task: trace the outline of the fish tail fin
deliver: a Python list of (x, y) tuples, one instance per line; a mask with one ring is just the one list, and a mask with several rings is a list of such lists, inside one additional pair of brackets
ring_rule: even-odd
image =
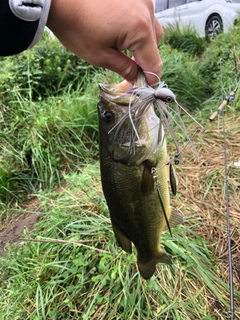
[(170, 259), (165, 252), (162, 251), (161, 250), (156, 258), (149, 261), (145, 261), (140, 259), (138, 259), (138, 268), (141, 276), (146, 280), (150, 279), (154, 273), (156, 269), (156, 264), (159, 263), (170, 264), (172, 263)]

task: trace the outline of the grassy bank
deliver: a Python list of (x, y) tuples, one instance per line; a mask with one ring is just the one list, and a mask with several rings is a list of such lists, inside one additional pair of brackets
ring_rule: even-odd
[[(38, 214), (40, 218), (33, 231), (26, 230), (17, 243), (7, 246), (5, 256), (0, 257), (0, 317), (5, 320), (29, 319), (33, 320), (52, 319), (62, 320), (75, 319), (142, 319), (187, 319), (225, 320), (230, 307), (228, 271), (224, 181), (222, 117), (209, 124), (208, 118), (235, 86), (238, 78), (239, 43), (236, 30), (235, 38), (230, 35), (231, 45), (226, 45), (224, 35), (218, 38), (198, 55), (175, 47), (167, 41), (159, 48), (164, 62), (163, 79), (176, 94), (179, 102), (190, 110), (198, 121), (206, 127), (205, 132), (194, 137), (194, 142), (199, 154), (199, 159), (194, 158), (190, 149), (184, 149), (184, 163), (176, 167), (179, 183), (177, 196), (172, 201), (172, 205), (184, 214), (185, 223), (174, 230), (172, 238), (167, 231), (162, 238), (162, 243), (174, 263), (172, 267), (159, 265), (156, 275), (146, 282), (138, 276), (135, 251), (131, 256), (116, 247), (106, 204), (101, 190), (97, 143), (97, 118), (98, 82), (115, 83), (120, 79), (110, 72), (95, 71), (86, 78), (84, 85), (68, 85), (45, 96), (45, 92), (39, 95), (32, 95), (33, 87), (31, 81), (23, 94), (17, 90), (6, 90), (1, 93), (1, 132), (0, 141), (2, 150), (0, 160), (1, 232), (16, 218), (23, 214), (34, 215)], [(239, 103), (237, 94), (234, 102), (226, 110), (225, 119), (226, 127), (233, 262), (235, 294), (236, 319), (240, 319), (240, 280), (239, 257), (240, 252), (239, 193), (240, 170), (233, 163), (240, 160), (239, 130)], [(184, 119), (187, 129), (192, 130), (192, 121)], [(176, 153), (170, 144), (168, 153), (172, 156)], [(77, 62), (73, 60), (73, 71)], [(72, 71), (74, 79), (78, 76)]]

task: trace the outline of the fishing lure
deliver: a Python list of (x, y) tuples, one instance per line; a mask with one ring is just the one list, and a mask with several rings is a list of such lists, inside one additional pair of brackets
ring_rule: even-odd
[[(160, 120), (159, 125), (159, 142), (163, 140), (162, 133), (162, 126), (164, 125), (174, 142), (177, 151), (173, 160), (175, 164), (183, 161), (182, 152), (190, 144), (196, 155), (197, 152), (192, 141), (195, 134), (199, 131), (203, 132), (206, 129), (186, 110), (177, 102), (175, 95), (167, 86), (164, 82), (159, 82), (156, 90), (149, 86), (145, 87), (139, 87), (133, 88), (126, 93), (127, 94), (131, 93), (133, 97), (137, 97), (137, 99), (131, 98), (129, 105), (129, 113), (121, 119), (122, 124), (128, 116), (132, 124), (132, 131), (133, 129), (130, 145), (130, 152), (134, 153), (135, 141), (139, 140), (138, 133), (139, 120), (153, 103), (158, 111)], [(182, 111), (196, 123), (198, 127), (191, 137), (188, 134), (183, 121), (179, 113), (180, 109)], [(183, 148), (180, 148), (174, 127), (174, 126), (182, 132), (187, 139), (187, 142)], [(174, 102), (177, 108), (177, 110), (170, 106)], [(115, 134), (118, 135), (118, 129)]]

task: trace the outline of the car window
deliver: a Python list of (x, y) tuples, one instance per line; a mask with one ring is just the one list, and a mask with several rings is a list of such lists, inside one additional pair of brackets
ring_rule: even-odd
[[(170, 8), (176, 8), (174, 7), (182, 5), (186, 3), (186, 0), (156, 0), (155, 3), (155, 11), (156, 13), (162, 11), (166, 10)], [(187, 2), (191, 2), (198, 1), (200, 0), (187, 0)]]
[(169, 8), (173, 8), (177, 6), (185, 4), (185, 0), (169, 0)]
[(156, 0), (155, 7), (155, 12), (159, 12), (167, 9), (168, 0)]

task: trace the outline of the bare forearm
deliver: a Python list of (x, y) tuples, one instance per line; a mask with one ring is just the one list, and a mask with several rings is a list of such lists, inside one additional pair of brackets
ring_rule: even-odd
[[(46, 24), (60, 40), (64, 46), (83, 59), (94, 65), (107, 68), (118, 73), (124, 78), (130, 82), (134, 82), (137, 72), (137, 65), (140, 65), (143, 70), (160, 75), (161, 61), (158, 50), (157, 45), (162, 34), (162, 29), (154, 15), (153, 3), (152, 0), (105, 0), (98, 1), (92, 0), (2, 0), (0, 12), (0, 55), (5, 56), (19, 53), (24, 50), (33, 46), (40, 38)], [(151, 85), (156, 82), (156, 77), (146, 72), (147, 81)], [(132, 59), (123, 53), (124, 49), (132, 52), (134, 58)]]

